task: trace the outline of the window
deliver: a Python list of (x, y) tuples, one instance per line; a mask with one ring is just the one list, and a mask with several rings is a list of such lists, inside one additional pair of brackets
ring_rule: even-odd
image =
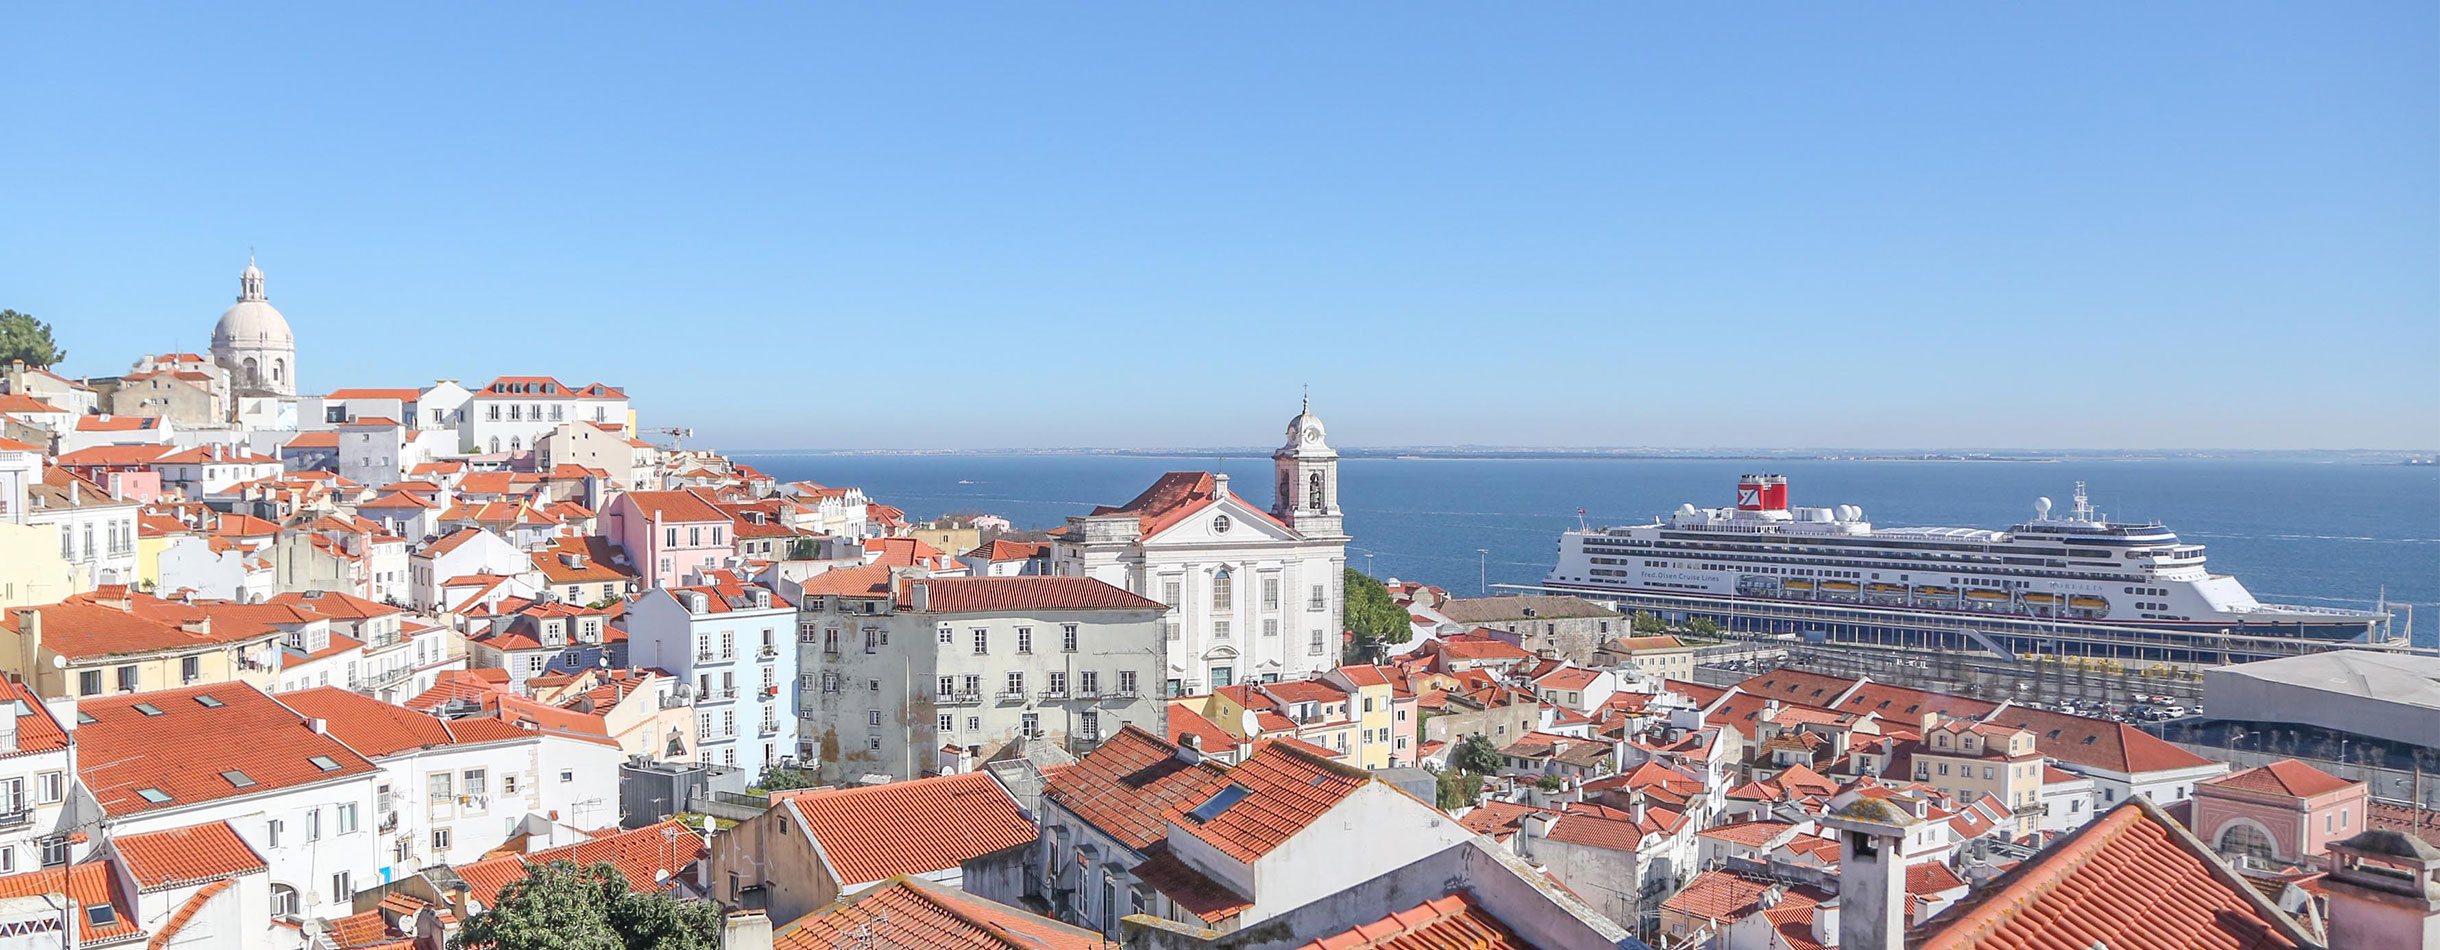
[(1047, 674), (1049, 683), (1047, 692), (1055, 696), (1067, 694), (1067, 673), (1063, 671), (1051, 671)]
[(1137, 675), (1135, 671), (1129, 670), (1119, 672), (1119, 690), (1124, 693), (1133, 694), (1137, 688)]
[(138, 687), (137, 666), (127, 665), (117, 668), (117, 679), (118, 689), (122, 691), (135, 691)]
[(1023, 671), (1008, 671), (1006, 675), (1004, 692), (1011, 694), (1022, 694), (1025, 689), (1025, 675)]
[(572, 782), (574, 777), (574, 770), (562, 770), (559, 774), (559, 779), (563, 784)]
[(951, 645), (953, 642), (953, 630), (949, 627), (945, 625), (938, 629), (938, 642), (943, 645)]
[(1181, 599), (1181, 581), (1173, 579), (1163, 580), (1162, 593), (1162, 602), (1173, 608), (1178, 607)]
[(451, 829), (446, 828), (435, 828), (431, 836), (431, 847), (434, 852), (445, 852), (451, 849), (452, 845)]
[(1275, 576), (1267, 576), (1262, 578), (1261, 585), (1261, 599), (1262, 609), (1268, 611), (1276, 611), (1280, 607), (1281, 588), (1280, 579)]
[(940, 714), (938, 718), (937, 731), (944, 733), (955, 732), (955, 716), (950, 714)]
[(337, 817), (337, 830), (341, 835), (356, 832), (358, 815), (356, 803), (344, 803), (338, 806)]
[(199, 656), (188, 656), (181, 659), (181, 672), (182, 682), (191, 683), (200, 678)]
[(882, 739), (878, 736), (868, 737), (868, 751), (880, 751)]
[(864, 652), (868, 654), (877, 654), (879, 642), (879, 629), (869, 627), (863, 630), (864, 638)]
[(102, 692), (102, 673), (98, 670), (85, 670), (78, 673), (79, 695), (88, 696), (96, 695)]
[(1078, 650), (1079, 636), (1079, 628), (1077, 624), (1062, 624), (1062, 649), (1067, 652), (1074, 652)]
[(350, 872), (342, 871), (332, 875), (332, 888), (330, 895), (334, 901), (350, 897), (354, 894)]
[(868, 713), (868, 725), (875, 727), (882, 725), (882, 712), (879, 710), (870, 710)]
[(1230, 639), (1231, 631), (1229, 621), (1221, 620), (1215, 620), (1212, 625), (1215, 639), (1224, 641)]
[(669, 527), (665, 529), (664, 547), (674, 547), (678, 546), (678, 529), (674, 527)]
[(304, 840), (308, 842), (320, 841), (322, 835), (321, 809), (308, 810)]
[(2249, 823), (2239, 822), (2227, 826), (2221, 833), (2217, 849), (2224, 854), (2251, 859), (2256, 866), (2270, 867), (2275, 860), (2275, 847), (2271, 841), (2260, 829)]
[(972, 632), (973, 642), (973, 654), (978, 655), (987, 655), (989, 651), (989, 637), (987, 628), (974, 628)]
[(62, 865), (68, 862), (70, 843), (65, 835), (44, 839), (42, 843), (41, 864), (46, 867)]
[(1273, 638), (1278, 636), (1280, 627), (1278, 618), (1265, 618), (1262, 622), (1262, 629), (1264, 638)]
[(731, 631), (723, 631), (720, 636), (721, 648), (720, 656), (724, 659), (735, 658), (735, 634)]
[(1325, 632), (1320, 629), (1315, 629), (1310, 632), (1309, 655), (1321, 655), (1325, 653)]
[(1015, 628), (1016, 640), (1016, 653), (1021, 654), (1032, 654), (1032, 643), (1031, 628), (1027, 626), (1020, 626)]
[(1078, 726), (1081, 737), (1084, 741), (1090, 742), (1099, 741), (1099, 728), (1097, 712), (1088, 710), (1080, 713), (1078, 717)]
[(42, 803), (56, 803), (64, 799), (64, 772), (44, 772), (37, 776), (37, 787), (38, 801)]
[(1232, 609), (1233, 597), (1233, 579), (1227, 568), (1216, 570), (1211, 579), (1211, 609), (1215, 612), (1227, 612)]
[(1089, 696), (1098, 695), (1099, 691), (1098, 671), (1088, 671), (1078, 672), (1078, 686), (1080, 693)]
[(274, 883), (271, 887), (271, 911), (275, 917), (291, 917), (299, 913), (299, 903), (297, 891), (289, 885)]
[(284, 824), (281, 820), (273, 819), (266, 822), (266, 835), (268, 846), (276, 849), (281, 846), (281, 840)]
[(516, 795), (518, 787), (517, 778), (514, 774), (504, 774), (502, 777), (502, 793), (506, 795)]
[(1024, 736), (1031, 738), (1041, 736), (1040, 715), (1034, 712), (1026, 712), (1021, 715), (1021, 731)]
[(1310, 589), (1307, 609), (1311, 611), (1320, 611), (1326, 609), (1326, 586), (1321, 584), (1314, 584)]
[(464, 791), (470, 795), (488, 795), (487, 769), (469, 769), (464, 772)]
[(940, 676), (938, 680), (937, 696), (946, 697), (956, 693), (956, 681), (954, 676)]
[(981, 688), (980, 684), (982, 679), (981, 674), (965, 674), (962, 681), (963, 685), (961, 692), (967, 695), (979, 695)]

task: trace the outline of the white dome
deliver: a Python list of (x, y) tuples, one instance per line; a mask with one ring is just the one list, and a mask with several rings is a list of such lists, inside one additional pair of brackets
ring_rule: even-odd
[(1308, 398), (1299, 414), (1292, 418), (1287, 426), (1284, 449), (1292, 451), (1327, 452), (1328, 448), (1326, 441), (1326, 430), (1320, 418), (1311, 412)]
[(263, 289), (263, 275), (251, 260), (241, 275), (241, 291), (236, 303), (222, 314), (213, 332), (212, 347), (218, 351), (233, 349), (294, 349), (293, 333), (283, 315), (267, 301)]
[(293, 333), (283, 315), (274, 307), (262, 300), (242, 300), (223, 312), (214, 330), (212, 340), (214, 349), (280, 348), (294, 349)]

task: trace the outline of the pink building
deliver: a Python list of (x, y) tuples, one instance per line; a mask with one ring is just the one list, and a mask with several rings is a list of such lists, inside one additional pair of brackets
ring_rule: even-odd
[(2364, 783), (2341, 779), (2291, 758), (2198, 783), (2192, 799), (2191, 828), (2204, 842), (2231, 859), (2248, 858), (2257, 868), (2320, 862), (2329, 844), (2365, 831), (2369, 793)]
[(617, 496), (601, 517), (602, 533), (626, 549), (640, 578), (650, 587), (674, 587), (687, 585), (698, 572), (720, 568), (737, 555), (735, 539), (729, 530), (730, 517), (693, 490), (628, 492)]

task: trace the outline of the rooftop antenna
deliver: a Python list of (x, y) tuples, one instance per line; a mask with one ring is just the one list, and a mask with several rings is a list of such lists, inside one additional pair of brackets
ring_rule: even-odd
[(1302, 386), (1303, 395), (1301, 409), (1304, 413), (1309, 413), (1310, 407), (1310, 388), (1309, 383)]

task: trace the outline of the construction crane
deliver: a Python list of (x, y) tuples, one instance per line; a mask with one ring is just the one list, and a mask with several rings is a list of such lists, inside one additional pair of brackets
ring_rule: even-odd
[(657, 434), (667, 435), (672, 439), (670, 448), (672, 452), (682, 451), (682, 440), (693, 436), (692, 428), (676, 427), (661, 427), (647, 430)]

